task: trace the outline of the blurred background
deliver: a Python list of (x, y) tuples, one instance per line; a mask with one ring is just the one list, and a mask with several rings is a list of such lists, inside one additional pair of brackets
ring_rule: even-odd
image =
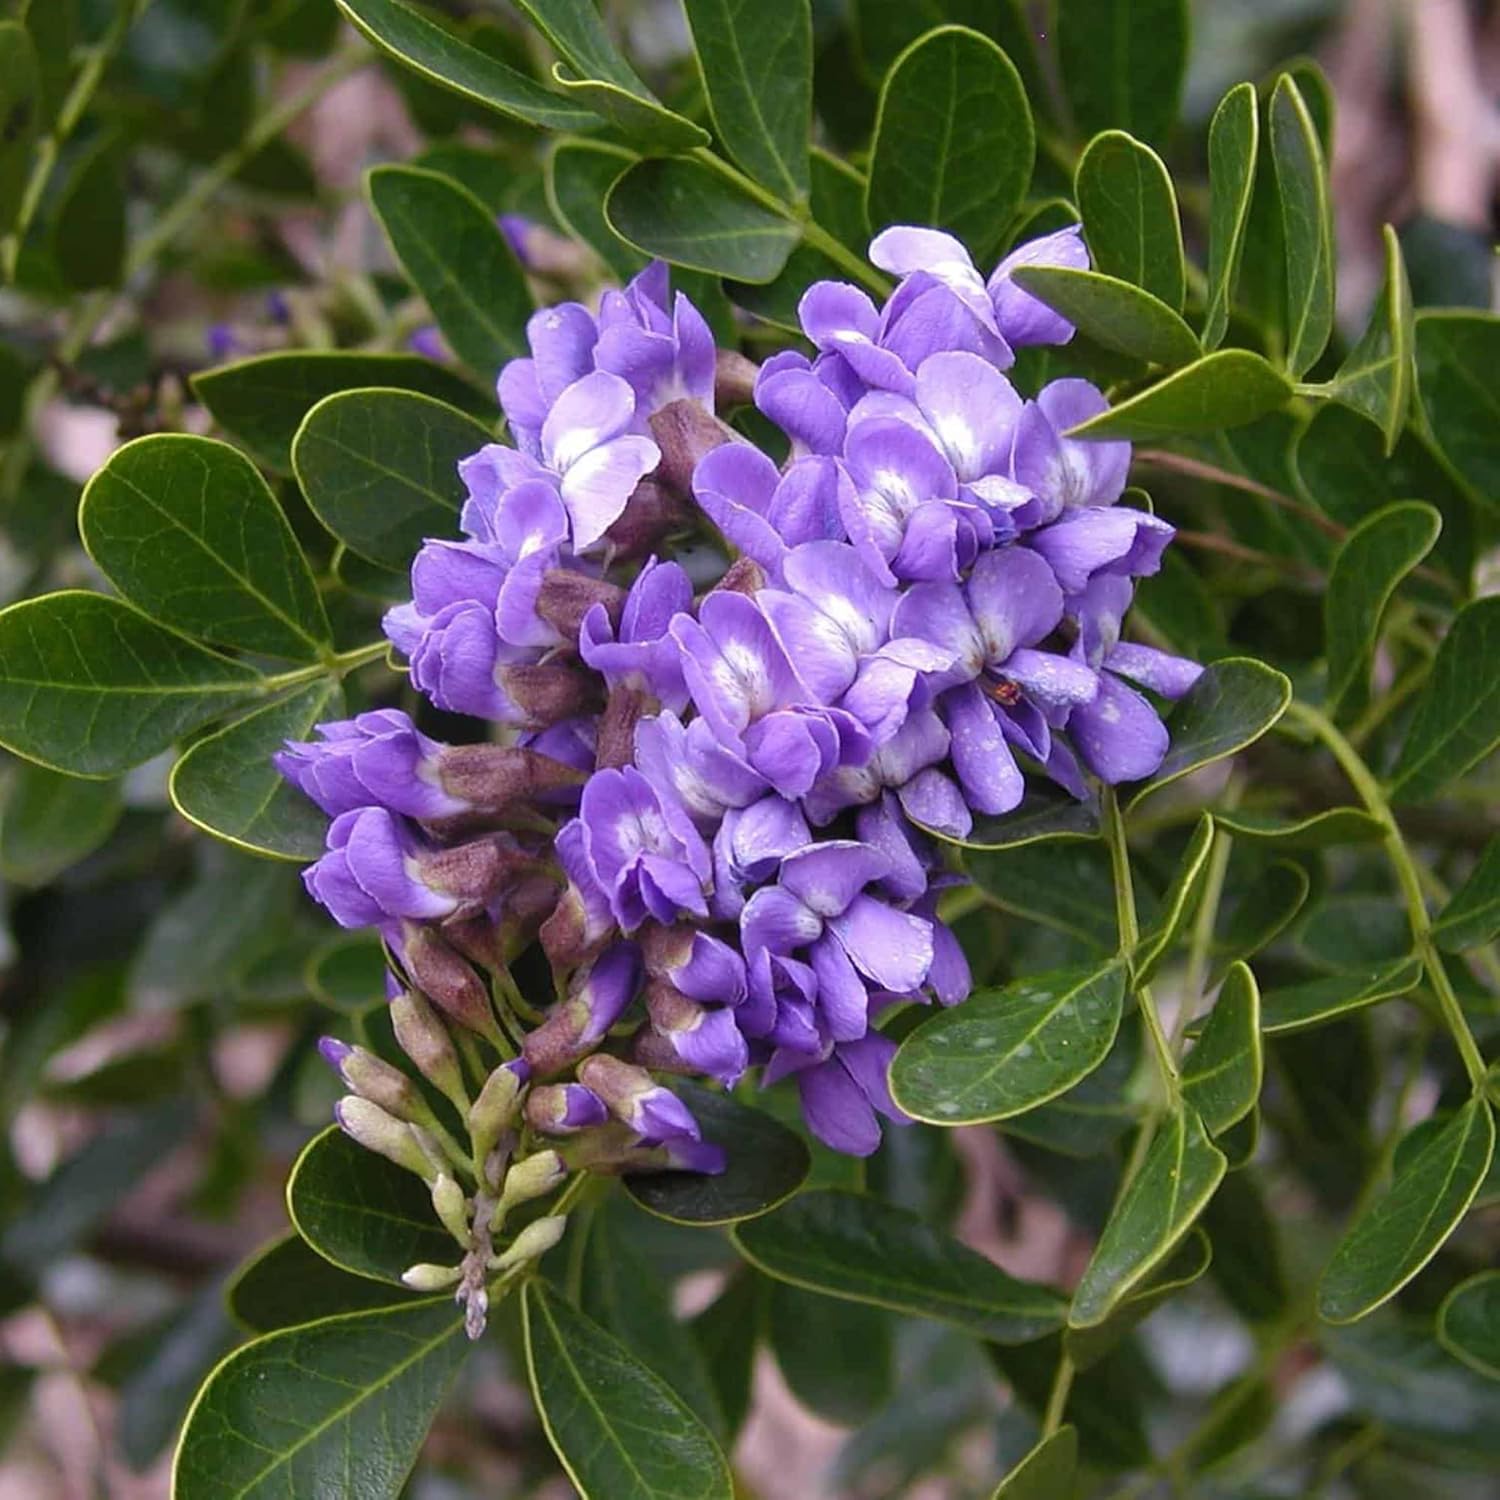
[[(117, 782), (81, 784), (8, 760), (0, 829), (0, 1495), (9, 1500), (154, 1499), (168, 1494), (171, 1446), (185, 1406), (209, 1367), (241, 1337), (222, 1305), (226, 1276), (287, 1226), (281, 1191), (296, 1150), (326, 1119), (336, 1088), (312, 1057), (312, 1038), (379, 993), (378, 952), (335, 936), (304, 900), (294, 867), (252, 859), (199, 837), (169, 806), (164, 766), (149, 765)], [(0, 602), (94, 578), (73, 526), (79, 487), (120, 441), (153, 430), (208, 430), (186, 382), (196, 369), (278, 348), (351, 345), (445, 355), (428, 315), (399, 278), (359, 187), (369, 165), (435, 154), (505, 221), (527, 265), (544, 283), (582, 285), (602, 270), (544, 193), (538, 141), (380, 62), (340, 20), (332, 0), (153, 0), (132, 24), (20, 252), (16, 288), (0, 295)], [(1185, 206), (1201, 219), (1203, 131), (1225, 88), (1296, 56), (1315, 59), (1329, 82), (1341, 324), (1357, 332), (1381, 278), (1381, 223), (1398, 226), (1417, 303), (1492, 307), (1500, 86), (1500, 4), (1437, 0), (1199, 0), (1181, 130), (1169, 155)], [(838, 1361), (841, 1330), (787, 1293), (745, 1314), (770, 1321), (783, 1359), (760, 1353), (735, 1461), (749, 1495), (778, 1500), (827, 1495), (937, 1500), (989, 1493), (1005, 1434), (1001, 1398), (967, 1342), (928, 1326), (903, 1329), (884, 1369), (854, 1370)], [(1076, 1275), (1089, 1243), (994, 1131), (971, 1129), (933, 1158), (918, 1131), (896, 1142), (896, 1167), (957, 1213), (960, 1235), (1020, 1274), (1047, 1279)], [(565, 1495), (516, 1375), (503, 1325), (465, 1369), (410, 1489), (420, 1500)], [(815, 0), (821, 128), (844, 149), (857, 150), (875, 104), (871, 80), (909, 37), (942, 19), (984, 24), (987, 0), (862, 5), (881, 24), (850, 28), (850, 0)], [(1202, 1310), (1152, 1321), (1148, 1380), (1171, 1390), (1212, 1387), (1246, 1358), (1242, 1332)], [(77, 299), (111, 295), (126, 240), (200, 173), (221, 174), (151, 267), (104, 309), (93, 344), (63, 361), (55, 353)], [(716, 1292), (721, 1241), (621, 1211), (616, 1229), (691, 1314)], [(685, 56), (686, 30), (677, 0), (604, 0), (646, 77), (669, 76)], [(113, 0), (14, 0), (0, 9), (55, 34), (53, 59), (106, 33)], [(1349, 1396), (1328, 1373), (1297, 1384), (1275, 1421), (1287, 1442), (1339, 1413)], [(524, 45), (505, 3), (457, 0), (429, 7), (501, 54)], [(256, 126), (308, 89), (315, 102), (262, 142)], [(349, 579), (353, 607), (376, 611), (389, 579)], [(1365, 1494), (1427, 1496), (1399, 1472)], [(587, 214), (589, 183), (570, 212)]]

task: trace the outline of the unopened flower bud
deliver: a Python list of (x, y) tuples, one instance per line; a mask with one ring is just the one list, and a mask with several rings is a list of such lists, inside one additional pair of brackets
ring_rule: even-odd
[(634, 1130), (648, 1143), (658, 1143), (681, 1137), (696, 1140), (701, 1136), (700, 1128), (687, 1107), (669, 1090), (655, 1082), (645, 1070), (607, 1054), (594, 1054), (578, 1067), (578, 1080), (602, 1099), (614, 1117)]
[(596, 760), (597, 769), (616, 768), (634, 763), (634, 741), (636, 724), (647, 714), (655, 711), (660, 706), (654, 696), (641, 687), (622, 682), (611, 688), (598, 726)]
[(609, 1118), (609, 1112), (602, 1100), (590, 1090), (578, 1083), (540, 1085), (532, 1089), (526, 1101), (525, 1118), (533, 1129), (546, 1135), (566, 1135), (602, 1124)]
[(390, 1014), (397, 1043), (423, 1076), (461, 1111), (468, 1109), (468, 1099), (457, 1054), (445, 1027), (423, 996), (402, 990), (390, 1000)]
[(476, 1157), (482, 1160), (489, 1156), (515, 1117), (519, 1095), (530, 1074), (529, 1065), (522, 1059), (515, 1059), (496, 1068), (488, 1077), (467, 1114), (467, 1124)]
[(440, 1173), (432, 1187), (431, 1193), (434, 1208), (440, 1220), (461, 1246), (468, 1248), (471, 1238), (471, 1231), (468, 1218), (468, 1205), (466, 1197), (456, 1180), (446, 1173)]
[(597, 686), (592, 676), (562, 663), (522, 664), (497, 666), (495, 676), (501, 688), (521, 713), (523, 728), (542, 729), (566, 719), (592, 711), (597, 705)]
[(436, 1292), (457, 1284), (462, 1276), (462, 1266), (444, 1267), (429, 1263), (417, 1263), (402, 1273), (401, 1280), (410, 1289), (421, 1292)]
[(660, 482), (682, 494), (691, 494), (693, 472), (704, 455), (725, 443), (739, 440), (733, 429), (715, 417), (696, 401), (689, 398), (680, 398), (665, 405), (651, 415), (649, 423), (653, 437), (662, 455), (654, 475)]
[(735, 592), (753, 596), (766, 586), (767, 576), (763, 567), (751, 557), (741, 556), (729, 567), (711, 592)]
[(431, 1113), (410, 1079), (400, 1071), (360, 1046), (351, 1045), (331, 1037), (324, 1037), (318, 1043), (320, 1054), (333, 1068), (347, 1089), (404, 1121), (425, 1121)]
[(647, 987), (646, 1005), (652, 1028), (636, 1035), (636, 1059), (647, 1066), (666, 1054), (673, 1060), (665, 1064), (671, 1071), (701, 1073), (732, 1087), (749, 1067), (748, 1044), (735, 1019), (734, 1009), (726, 1005), (709, 1006), (697, 1003), (666, 982), (656, 979)]
[(437, 759), (436, 775), (444, 791), (475, 809), (491, 813), (550, 792), (581, 785), (586, 778), (585, 773), (537, 751), (521, 747), (484, 744), (446, 747)]
[(648, 922), (638, 935), (645, 967), (652, 979), (664, 981), (690, 999), (736, 1007), (747, 994), (747, 974), (744, 960), (738, 952), (720, 939), (686, 924), (667, 927)]
[(394, 1117), (375, 1103), (356, 1095), (345, 1095), (335, 1106), (335, 1118), (341, 1129), (359, 1144), (421, 1177), (430, 1184), (436, 1180), (437, 1169), (424, 1150), (411, 1125)]
[(545, 1021), (525, 1037), (522, 1050), (534, 1070), (541, 1076), (555, 1074), (592, 1050), (622, 1015), (638, 991), (641, 972), (639, 950), (634, 943), (618, 941), (587, 966), (575, 972), (569, 985), (569, 998), (554, 1008)]
[(606, 532), (606, 540), (617, 558), (633, 558), (652, 553), (669, 533), (686, 528), (691, 523), (693, 507), (687, 497), (649, 475), (636, 485), (622, 513)]
[(720, 348), (716, 352), (714, 404), (716, 410), (727, 411), (738, 406), (749, 406), (753, 400), (755, 383), (760, 367), (737, 351)]
[(569, 1171), (556, 1151), (548, 1149), (536, 1153), (513, 1164), (506, 1176), (499, 1205), (502, 1211), (544, 1195), (559, 1186)]
[(469, 964), (432, 928), (406, 923), (403, 928), (402, 956), (406, 968), (417, 987), (436, 1005), (455, 1021), (503, 1048), (504, 1044), (485, 985)]
[(602, 605), (613, 624), (617, 625), (626, 595), (624, 590), (618, 586), (572, 569), (554, 568), (543, 574), (535, 606), (536, 613), (555, 628), (566, 642), (577, 644), (583, 617), (595, 603)]
[(566, 1216), (548, 1216), (536, 1220), (523, 1228), (509, 1247), (501, 1254), (491, 1259), (490, 1268), (496, 1271), (508, 1271), (539, 1258), (553, 1248), (561, 1239), (567, 1223)]

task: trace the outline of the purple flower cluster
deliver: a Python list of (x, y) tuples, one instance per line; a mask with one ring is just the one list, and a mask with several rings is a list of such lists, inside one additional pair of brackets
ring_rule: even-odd
[[(934, 913), (945, 883), (939, 843), (1018, 807), (1029, 776), (1086, 797), (1090, 777), (1113, 784), (1151, 775), (1168, 745), (1151, 693), (1173, 699), (1196, 680), (1198, 666), (1119, 638), (1136, 579), (1157, 570), (1172, 527), (1121, 503), (1131, 448), (1067, 435), (1107, 403), (1085, 380), (1059, 379), (1024, 401), (1006, 376), (1019, 346), (1067, 342), (1073, 328), (1012, 282), (1019, 264), (1086, 265), (1077, 227), (1020, 246), (985, 280), (956, 239), (934, 230), (896, 227), (875, 237), (870, 259), (900, 280), (882, 308), (849, 284), (814, 284), (799, 307), (812, 354), (777, 353), (754, 375), (753, 402), (791, 443), (783, 465), (714, 418), (717, 352), (705, 321), (655, 264), (593, 311), (573, 303), (538, 312), (527, 328), (532, 356), (505, 367), (498, 388), (515, 447), (492, 444), (463, 462), (465, 540), (427, 542), (412, 567), (412, 602), (390, 612), (386, 629), (431, 702), (499, 725), (505, 745), (441, 748), (391, 711), (324, 728), (321, 743), (288, 748), (281, 768), (334, 817), (327, 854), (307, 872), (308, 887), (346, 925), (380, 924), (417, 981), (444, 1004), (461, 953), (492, 969), (538, 936), (562, 997), (524, 1039), (534, 1128), (559, 1135), (628, 1126), (638, 1146), (677, 1146), (682, 1165), (712, 1165), (690, 1114), (642, 1069), (698, 1073), (730, 1085), (758, 1065), (766, 1082), (794, 1075), (811, 1130), (835, 1149), (866, 1155), (880, 1143), (879, 1114), (899, 1120), (885, 1081), (893, 1046), (874, 1022), (896, 1004), (964, 999), (970, 978), (960, 947)], [(716, 582), (653, 553), (669, 536), (696, 530), (730, 549)]]

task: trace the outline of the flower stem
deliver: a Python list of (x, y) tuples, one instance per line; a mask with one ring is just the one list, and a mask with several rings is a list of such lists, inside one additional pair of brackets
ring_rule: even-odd
[(319, 663), (264, 677), (260, 691), (267, 696), (327, 676), (340, 677), (385, 655), (389, 649), (389, 642), (381, 640), (340, 653), (332, 653)]
[(1041, 1435), (1043, 1440), (1052, 1436), (1062, 1423), (1075, 1372), (1074, 1364), (1064, 1344), (1056, 1368), (1044, 1416)]
[(1330, 751), (1371, 816), (1383, 826), (1386, 851), (1402, 893), (1416, 953), (1435, 996), (1443, 1020), (1460, 1055), (1467, 1075), (1476, 1091), (1484, 1087), (1486, 1069), (1484, 1061), (1432, 937), (1431, 925), (1418, 871), (1388, 801), (1372, 772), (1351, 744), (1323, 712), (1299, 700), (1292, 701), (1286, 716), (1314, 735)]

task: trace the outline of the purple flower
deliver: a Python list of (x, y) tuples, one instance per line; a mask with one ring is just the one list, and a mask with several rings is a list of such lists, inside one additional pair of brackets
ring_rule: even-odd
[(851, 840), (834, 840), (809, 846), (782, 860), (777, 884), (760, 887), (749, 899), (740, 917), (742, 943), (750, 959), (763, 948), (783, 957), (805, 951), (817, 981), (817, 1010), (820, 1026), (833, 1041), (854, 1040), (867, 1034), (869, 1001), (866, 978), (882, 990), (908, 995), (924, 982), (934, 954), (930, 922), (896, 909), (867, 894), (864, 888), (884, 878), (891, 866), (886, 855), (867, 845)]
[(620, 291), (608, 290), (602, 295), (598, 317), (599, 337), (594, 351), (595, 367), (625, 378), (635, 393), (637, 411), (644, 417), (677, 399), (691, 399), (713, 411), (716, 353), (713, 335), (702, 315), (681, 292), (676, 293), (668, 312), (669, 272), (665, 262), (653, 261)]
[(524, 1060), (539, 1075), (554, 1074), (594, 1049), (625, 1012), (639, 990), (642, 971), (640, 949), (632, 942), (615, 942), (571, 976), (567, 998), (550, 1012), (545, 1021), (523, 1039)]
[(844, 537), (843, 512), (855, 500), (852, 482), (843, 466), (828, 458), (808, 457), (794, 461), (783, 475), (762, 451), (745, 443), (725, 443), (705, 455), (694, 470), (693, 489), (699, 505), (734, 548), (762, 565), (772, 577), (778, 577), (788, 548), (811, 541)]
[(589, 870), (623, 930), (633, 931), (648, 919), (670, 924), (682, 911), (706, 918), (708, 910), (705, 892), (710, 880), (711, 868), (709, 849), (679, 802), (658, 790), (633, 767), (597, 771), (583, 790), (578, 821), (582, 828), (582, 849)]
[(880, 1146), (881, 1134), (877, 1113), (901, 1125), (910, 1120), (894, 1103), (889, 1092), (888, 1071), (897, 1044), (876, 1032), (858, 1040), (838, 1044), (825, 1059), (794, 1069), (804, 1116), (812, 1133), (833, 1149), (853, 1156), (869, 1156)]
[(1069, 342), (1076, 331), (1071, 323), (1013, 282), (1012, 273), (1022, 266), (1053, 266), (1085, 270), (1091, 264), (1080, 225), (1075, 224), (1057, 232), (1021, 243), (1002, 260), (988, 280), (987, 288), (1000, 332), (1012, 348), (1044, 344), (1059, 345)]
[(682, 674), (679, 649), (667, 630), (672, 618), (691, 609), (693, 590), (686, 573), (675, 563), (658, 563), (654, 556), (646, 561), (627, 595), (617, 633), (603, 604), (593, 605), (583, 619), (579, 647), (584, 661), (603, 676), (610, 687), (629, 686), (647, 693), (669, 711), (682, 711), (688, 700)]
[(441, 785), (439, 757), (444, 747), (419, 732), (405, 712), (393, 708), (362, 713), (354, 719), (317, 725), (318, 741), (290, 742), (272, 758), (279, 772), (331, 817), (362, 807), (381, 806), (416, 819), (434, 821), (466, 812), (471, 804), (446, 792)]
[(334, 819), (327, 832), (327, 852), (302, 873), (307, 890), (346, 928), (385, 925), (394, 919), (435, 920), (453, 915), (463, 902), (459, 894), (439, 889), (423, 880), (422, 857), (424, 846), (400, 818), (384, 808), (367, 807), (342, 813)]
[(1023, 798), (1023, 780), (1010, 748), (1012, 743), (1046, 767), (1053, 753), (1049, 714), (1063, 715), (1077, 704), (1090, 702), (1098, 689), (1098, 677), (1085, 665), (1036, 648), (1061, 622), (1064, 601), (1061, 589), (1044, 559), (1023, 549), (1013, 548), (984, 554), (966, 584), (924, 584), (913, 587), (896, 608), (897, 627), (924, 634), (953, 653), (954, 665), (942, 680), (962, 682), (943, 694), (941, 709), (952, 739), (950, 753), (968, 802), (976, 810), (991, 814), (1011, 811)]
[(668, 984), (660, 983), (649, 987), (646, 1004), (651, 1026), (651, 1033), (638, 1037), (636, 1055), (644, 1062), (663, 1067), (679, 1067), (711, 1077), (732, 1088), (749, 1066), (749, 1048), (736, 1022), (734, 1010), (726, 1005), (706, 1005), (691, 999)]
[(742, 956), (721, 939), (686, 925), (671, 927), (647, 927), (642, 934), (641, 942), (647, 971), (653, 979), (663, 981), (692, 1000), (737, 1005), (746, 995), (746, 969)]
[(535, 459), (541, 456), (540, 431), (551, 408), (567, 388), (594, 369), (593, 354), (599, 332), (593, 315), (581, 303), (563, 303), (537, 312), (527, 321), (527, 338), (532, 357), (512, 360), (502, 369), (498, 382), (498, 395), (511, 432), (521, 452)]
[(528, 1093), (524, 1109), (526, 1121), (536, 1130), (546, 1135), (568, 1135), (603, 1124), (609, 1119), (609, 1111), (602, 1099), (582, 1084), (574, 1082), (533, 1086)]
[(747, 806), (770, 789), (766, 778), (747, 764), (741, 755), (721, 744), (707, 720), (698, 717), (685, 727), (675, 713), (667, 712), (639, 721), (635, 733), (636, 765), (657, 790), (681, 803), (699, 825), (711, 830), (729, 809)]
[(799, 804), (773, 793), (742, 809), (728, 810), (713, 840), (714, 880), (713, 915), (726, 920), (738, 919), (745, 903), (744, 888), (773, 876), (782, 858), (810, 844), (813, 838)]
[(668, 1089), (656, 1083), (645, 1070), (606, 1054), (597, 1054), (581, 1064), (578, 1070), (579, 1080), (603, 1101), (612, 1115), (637, 1133), (644, 1143), (654, 1145), (678, 1139), (701, 1141), (701, 1128), (686, 1105)]
[[(1172, 700), (1185, 694), (1203, 671), (1198, 664), (1143, 646), (1120, 641), (1097, 653), (1100, 690), (1093, 700), (1074, 709), (1068, 720), (1068, 736), (1085, 765), (1105, 782), (1112, 784), (1142, 779), (1155, 773), (1168, 749), (1169, 735), (1154, 707), (1126, 682), (1126, 678)], [(1074, 656), (1084, 656), (1082, 638), (1074, 647)]]
[(755, 406), (791, 438), (795, 457), (805, 454), (836, 455), (842, 451), (848, 408), (840, 392), (837, 374), (849, 368), (836, 357), (823, 356), (813, 363), (796, 350), (782, 350), (762, 363), (754, 384)]
[(1071, 507), (1112, 505), (1124, 490), (1131, 457), (1131, 444), (1123, 441), (1088, 441), (1064, 437), (1067, 430), (1109, 408), (1104, 396), (1086, 380), (1068, 379), (1051, 382), (1023, 409), (1016, 430), (1013, 465), (1014, 478), (1036, 497), (1018, 511), (1017, 520), (1026, 527), (1052, 522)]

